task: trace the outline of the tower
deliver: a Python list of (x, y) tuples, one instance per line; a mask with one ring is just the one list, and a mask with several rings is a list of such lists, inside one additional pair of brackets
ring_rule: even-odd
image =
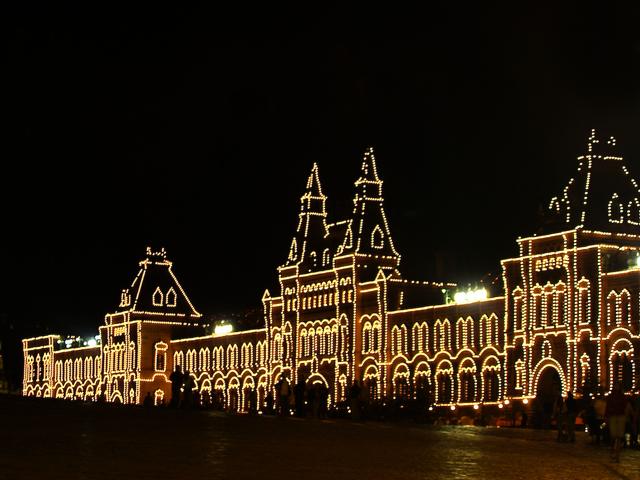
[(323, 265), (323, 245), (328, 233), (328, 229), (326, 221), (326, 197), (322, 191), (318, 173), (318, 166), (314, 163), (306, 184), (304, 193), (300, 199), (300, 210), (298, 224), (290, 248), (288, 257), (284, 267), (298, 265), (302, 274), (311, 271)]
[(383, 204), (382, 186), (383, 182), (379, 179), (373, 148), (369, 147), (365, 152), (362, 160), (360, 176), (355, 182), (356, 192), (354, 199), (353, 219), (346, 233), (342, 252), (356, 254), (363, 280), (372, 280), (376, 278), (379, 269), (384, 270), (386, 275), (400, 276), (397, 270), (400, 262), (400, 256), (395, 248), (386, 217)]

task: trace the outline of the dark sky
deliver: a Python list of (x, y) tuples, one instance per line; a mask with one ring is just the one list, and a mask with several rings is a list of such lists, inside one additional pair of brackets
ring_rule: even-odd
[(349, 215), (363, 148), (373, 145), (385, 183), (386, 207), (395, 242), (403, 257), (402, 270), (409, 278), (436, 279), (435, 256), (446, 259), (447, 279), (473, 283), (490, 271), (499, 272), (499, 259), (516, 254), (515, 237), (536, 231), (538, 204), (547, 202), (572, 174), (591, 127), (616, 135), (633, 173), (640, 177), (640, 139), (638, 135), (640, 74), (640, 7), (604, 2), (505, 7), (477, 1), (470, 9), (459, 2), (433, 1), (426, 10), (378, 10), (369, 3), (349, 8), (318, 5), (316, 11), (273, 5), (260, 11), (243, 2), (236, 10), (219, 10), (218, 3), (130, 6), (90, 2), (65, 6), (24, 2), (2, 15), (5, 44), (1, 113), (5, 120), (0, 195), (3, 225), (0, 237), (3, 283), (0, 310), (20, 325), (37, 323), (39, 331), (89, 334), (118, 303), (120, 289), (130, 285), (146, 245), (166, 247), (181, 281), (199, 310), (208, 314), (257, 306), (264, 288), (276, 286), (276, 267), (285, 259), (296, 221), (300, 196), (313, 161), (318, 163), (332, 221)]

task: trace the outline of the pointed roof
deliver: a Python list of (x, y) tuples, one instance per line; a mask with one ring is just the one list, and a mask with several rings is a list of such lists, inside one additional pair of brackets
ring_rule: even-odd
[(345, 234), (343, 246), (343, 251), (374, 255), (379, 257), (396, 258), (398, 264), (400, 256), (396, 250), (390, 231), (383, 205), (382, 186), (383, 182), (379, 179), (373, 148), (370, 147), (364, 152), (359, 179), (355, 181), (356, 191), (354, 200), (353, 220)]
[(616, 141), (614, 137), (603, 139), (598, 137), (594, 128), (589, 136), (586, 153), (578, 157), (578, 167), (575, 176), (568, 181), (561, 194), (552, 198), (548, 207), (548, 224), (546, 230), (554, 231), (580, 227), (591, 230), (640, 234), (640, 194), (637, 183), (630, 175), (623, 157), (616, 152)]
[(362, 161), (361, 170), (361, 174), (359, 178), (356, 182), (356, 185), (367, 182), (368, 183), (382, 183), (378, 175), (377, 170), (375, 159), (374, 151), (372, 147), (368, 147), (365, 151)]
[(324, 197), (321, 187), (318, 171), (318, 165), (314, 162), (306, 184), (305, 196), (310, 196), (318, 198)]
[(301, 204), (297, 228), (290, 245), (288, 257), (283, 267), (286, 267), (306, 262), (315, 267), (319, 264), (317, 256), (322, 255), (325, 248), (325, 239), (328, 234), (328, 228), (326, 222), (326, 197), (322, 191), (319, 175), (318, 165), (314, 163), (306, 183), (305, 190), (300, 199)]
[(172, 262), (167, 260), (165, 248), (155, 252), (147, 246), (145, 259), (139, 263), (140, 268), (130, 287), (121, 291), (121, 302), (116, 313), (127, 312), (141, 314), (162, 315), (197, 318), (202, 316), (194, 307), (174, 274), (172, 270)]

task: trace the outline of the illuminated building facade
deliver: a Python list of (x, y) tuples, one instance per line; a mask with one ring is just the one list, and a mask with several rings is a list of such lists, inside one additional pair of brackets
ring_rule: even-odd
[(329, 223), (317, 165), (313, 166), (301, 199), (297, 227), (292, 236), (287, 258), (278, 269), (279, 295), (265, 291), (263, 298), (265, 328), (211, 336), (176, 278), (164, 251), (148, 251), (130, 288), (122, 291), (119, 308), (104, 319), (98, 346), (59, 349), (59, 336), (24, 339), (24, 395), (77, 399), (94, 399), (139, 404), (149, 392), (156, 404), (168, 399), (171, 391), (170, 374), (178, 364), (191, 373), (201, 399), (216, 398), (231, 410), (247, 411), (253, 395), (260, 405), (282, 376), (293, 384), (302, 379), (308, 384), (321, 383), (328, 388), (332, 405), (343, 401), (353, 380), (361, 381), (372, 401), (416, 397), (422, 391), (436, 406), (502, 405), (508, 398), (526, 401), (551, 387), (579, 394), (595, 384), (610, 389), (614, 381), (621, 381), (628, 392), (638, 388), (637, 362), (640, 297), (640, 194), (621, 157), (614, 156), (615, 139), (600, 141), (592, 132), (585, 155), (578, 157), (578, 173), (549, 205), (549, 218), (543, 234), (518, 239), (519, 256), (502, 260), (503, 295), (491, 298), (455, 296), (456, 301), (445, 301), (444, 293), (456, 289), (454, 284), (406, 280), (400, 274), (400, 261), (383, 208), (382, 186), (372, 149), (366, 150), (355, 188), (353, 216), (347, 220)]

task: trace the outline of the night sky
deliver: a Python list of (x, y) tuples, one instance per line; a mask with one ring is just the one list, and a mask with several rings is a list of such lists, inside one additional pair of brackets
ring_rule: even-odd
[(573, 173), (591, 127), (615, 135), (635, 177), (640, 177), (640, 9), (604, 1), (507, 9), (481, 2), (470, 8), (456, 2), (435, 2), (426, 10), (377, 10), (370, 3), (346, 8), (318, 4), (316, 11), (273, 5), (260, 11), (243, 2), (235, 11), (218, 9), (217, 3), (132, 6), (86, 2), (65, 7), (23, 1), (2, 17), (4, 35), (2, 115), (5, 119), (0, 196), (2, 207), (2, 290), (0, 311), (18, 331), (91, 334), (118, 303), (120, 290), (130, 285), (147, 245), (167, 248), (175, 272), (198, 309), (206, 314), (236, 311), (259, 306), (263, 289), (277, 287), (276, 267), (285, 260), (296, 223), (300, 197), (313, 162), (318, 162), (331, 222), (349, 216), (363, 150), (370, 145), (375, 147), (391, 230), (402, 257), (401, 270), (407, 278), (475, 282), (490, 272), (499, 273), (499, 259), (516, 255), (516, 237), (537, 231), (539, 205), (547, 203)]

